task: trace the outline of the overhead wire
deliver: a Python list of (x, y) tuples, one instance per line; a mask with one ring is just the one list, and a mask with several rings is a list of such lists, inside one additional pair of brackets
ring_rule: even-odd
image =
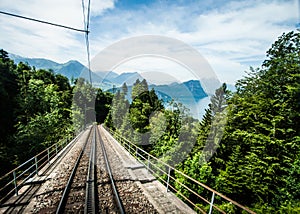
[(71, 30), (80, 32), (84, 32), (84, 33), (88, 34), (87, 30), (85, 28), (84, 30), (71, 27), (59, 24), (46, 21), (38, 19), (28, 17), (20, 15), (15, 14), (2, 11), (0, 11), (0, 14), (2, 14), (15, 17), (28, 20), (41, 23), (50, 25), (58, 27), (65, 28)]
[(0, 11), (0, 15), (1, 14), (14, 17), (32, 21), (50, 25), (67, 29), (71, 30), (85, 33), (85, 39), (87, 55), (88, 65), (89, 79), (91, 86), (92, 84), (92, 75), (90, 65), (90, 56), (89, 37), (89, 32), (90, 12), (90, 0), (88, 0), (87, 16), (86, 14), (85, 16), (85, 11), (84, 0), (82, 0), (82, 5), (84, 20), (84, 30), (71, 27), (59, 24), (46, 21), (38, 19), (20, 15), (3, 11)]
[(90, 56), (89, 39), (89, 29), (90, 13), (90, 0), (88, 0), (87, 15), (85, 13), (85, 9), (84, 0), (82, 0), (82, 7), (84, 20), (85, 36), (86, 47), (88, 64), (89, 79), (91, 86), (92, 84), (92, 74), (90, 66)]

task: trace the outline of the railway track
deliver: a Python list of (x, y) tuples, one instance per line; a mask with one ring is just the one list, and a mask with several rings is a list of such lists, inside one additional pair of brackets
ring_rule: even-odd
[[(76, 161), (65, 188), (56, 211), (57, 214), (62, 213), (78, 212), (91, 213), (98, 213), (100, 208), (101, 212), (116, 213), (125, 213), (124, 208), (120, 199), (114, 180), (103, 141), (99, 133), (97, 126), (94, 126)], [(97, 174), (97, 161), (96, 157), (99, 146), (101, 150), (97, 154), (103, 157), (105, 168), (105, 172), (102, 171), (101, 175)], [(99, 188), (98, 187), (98, 180), (100, 180), (99, 184), (106, 183)], [(100, 197), (98, 197), (98, 190), (100, 190)]]
[[(99, 168), (98, 178), (103, 178), (102, 182), (98, 179), (99, 205), (99, 211), (102, 213), (158, 213), (154, 207), (149, 201), (135, 181), (132, 178), (127, 169), (123, 166), (122, 161), (119, 156), (113, 145), (107, 137), (102, 127), (100, 125), (98, 128), (100, 142), (103, 148), (105, 148), (107, 154), (105, 159), (107, 159), (110, 166), (110, 171), (112, 179), (106, 177), (110, 177), (105, 170), (103, 165), (105, 164), (103, 158), (98, 158), (100, 159), (98, 164)], [(120, 202), (117, 202), (115, 196), (112, 194), (108, 194), (114, 191), (112, 185), (108, 184), (113, 181)], [(102, 157), (103, 154), (99, 154), (99, 157)], [(122, 205), (122, 209), (120, 208)]]
[(134, 180), (118, 155), (113, 144), (107, 137), (102, 127), (94, 125), (84, 133), (82, 137), (74, 147), (48, 177), (27, 207), (25, 208), (25, 212), (36, 213), (157, 213), (156, 209), (147, 199), (138, 183)]
[(95, 137), (95, 129), (94, 125), (87, 138), (75, 163), (71, 173), (69, 176), (68, 181), (64, 189), (63, 193), (56, 210), (56, 213), (76, 213), (91, 210), (95, 210), (94, 203), (90, 202), (95, 198), (92, 194), (90, 190), (91, 187), (95, 181), (96, 177), (94, 173), (95, 170), (93, 157), (95, 157)]
[(118, 190), (117, 189), (111, 168), (105, 146), (103, 140), (102, 135), (101, 137), (98, 127), (97, 130), (97, 136), (99, 137), (99, 141), (98, 148), (100, 147), (99, 156), (103, 158), (99, 160), (99, 170), (98, 177), (99, 183), (98, 181), (99, 187), (98, 185), (99, 198), (98, 196), (99, 204), (99, 210), (100, 210), (102, 214), (103, 212), (108, 213), (125, 213), (124, 207), (121, 201)]
[(97, 182), (96, 184), (97, 179), (96, 170), (96, 153), (97, 155), (96, 146), (96, 128), (94, 128), (94, 136), (92, 139), (92, 144), (89, 162), (86, 187), (86, 191), (85, 206), (84, 213), (96, 213), (97, 209), (97, 204), (98, 204), (96, 200), (97, 192), (97, 187), (96, 189)]

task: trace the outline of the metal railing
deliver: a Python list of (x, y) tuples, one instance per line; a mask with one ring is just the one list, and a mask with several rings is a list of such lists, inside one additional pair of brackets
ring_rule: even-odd
[[(233, 200), (218, 192), (204, 184), (187, 175), (171, 166), (159, 159), (155, 157), (139, 147), (135, 144), (124, 138), (117, 133), (109, 130), (105, 127), (107, 131), (111, 133), (115, 138), (131, 155), (147, 168), (147, 170), (153, 174), (156, 178), (166, 186), (166, 191), (171, 191), (175, 193), (179, 196), (192, 207), (195, 211), (202, 213), (209, 213), (209, 214), (217, 212), (222, 213), (226, 213), (226, 210), (222, 209), (222, 206), (215, 204), (216, 198), (219, 203), (225, 202), (235, 207), (235, 212), (244, 213), (249, 213), (254, 214), (255, 212)], [(210, 193), (211, 197), (212, 198), (208, 199), (201, 195), (171, 175), (177, 174), (183, 177), (190, 183), (201, 187), (205, 190)], [(193, 201), (184, 195), (182, 190), (189, 193), (190, 197), (192, 195)], [(199, 206), (200, 201), (208, 206)], [(177, 188), (174, 186), (181, 186), (181, 191)], [(197, 203), (194, 202), (197, 201)]]
[[(36, 175), (39, 176), (48, 170), (47, 163), (49, 167), (53, 164), (53, 158), (59, 154), (63, 149), (71, 146), (78, 138), (82, 133), (82, 132), (76, 136), (75, 134), (68, 139), (62, 140), (39, 153), (9, 172), (4, 175), (0, 178), (0, 206), (9, 198), (14, 194), (18, 196), (20, 188), (26, 184), (29, 180), (31, 178)], [(73, 139), (70, 143), (70, 141), (73, 137)]]

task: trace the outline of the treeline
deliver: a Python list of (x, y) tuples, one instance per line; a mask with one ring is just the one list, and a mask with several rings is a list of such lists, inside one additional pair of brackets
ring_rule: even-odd
[[(141, 81), (137, 79), (132, 88), (131, 95), (127, 94), (128, 92), (127, 85), (124, 83), (121, 89), (117, 91), (112, 100), (110, 111), (105, 121), (105, 125), (115, 130), (119, 134), (134, 143), (140, 146), (147, 151), (166, 160), (172, 160), (173, 152), (170, 152), (170, 149), (180, 151), (184, 148), (185, 142), (189, 138), (196, 137), (196, 130), (192, 136), (189, 131), (196, 128), (197, 122), (188, 113), (188, 109), (181, 104), (173, 101), (168, 104), (168, 108), (164, 107), (162, 100), (158, 99), (154, 89), (149, 90), (147, 82), (145, 79)], [(131, 99), (127, 99), (130, 95)], [(132, 100), (131, 104), (128, 100)]]
[[(227, 103), (226, 112), (227, 121), (221, 142), (215, 141), (218, 148), (208, 162), (202, 161), (206, 154), (202, 151), (209, 139), (209, 130), (216, 125), (210, 122), (216, 117), (213, 113), (213, 108), (209, 108), (200, 124), (199, 135), (196, 145), (188, 157), (178, 168), (194, 178), (212, 187), (220, 192), (260, 213), (299, 213), (300, 209), (300, 120), (300, 32), (290, 32), (281, 36), (267, 52), (267, 58), (260, 68), (255, 69), (251, 68), (246, 77), (236, 83), (237, 92), (231, 94), (225, 91)], [(184, 177), (177, 175), (178, 179), (187, 185), (196, 189), (199, 194), (206, 194), (202, 188), (189, 183)], [(229, 212), (237, 212), (232, 203), (221, 205)]]
[[(146, 81), (138, 81), (134, 84), (131, 95), (132, 103), (127, 100), (127, 86), (123, 85), (122, 90), (117, 92), (113, 99), (112, 106), (105, 123), (131, 141), (138, 144), (155, 156), (170, 164), (176, 164), (177, 168), (197, 180), (209, 186), (259, 213), (300, 213), (300, 88), (300, 32), (283, 33), (267, 52), (267, 56), (261, 67), (256, 69), (250, 68), (245, 77), (236, 83), (237, 92), (227, 91), (225, 83), (217, 90), (202, 120), (199, 122), (190, 117), (185, 108), (177, 103), (170, 103), (168, 108), (164, 107), (153, 90), (149, 90)], [(179, 174), (175, 174), (177, 180), (191, 188), (201, 195), (210, 198), (212, 193), (206, 193), (203, 188), (191, 183)], [(230, 203), (216, 202), (229, 213), (240, 212)], [(204, 208), (209, 208), (195, 199), (191, 194), (181, 189), (182, 193), (193, 202)]]
[(71, 110), (73, 94), (71, 85), (66, 77), (43, 69), (37, 70), (35, 68), (23, 63), (16, 64), (8, 57), (8, 53), (4, 50), (0, 50), (0, 126), (0, 174), (2, 175), (38, 153), (39, 152), (62, 139), (66, 138), (74, 131), (71, 120)]
[(104, 92), (100, 89), (96, 89), (83, 78), (79, 78), (70, 83), (69, 79), (50, 70), (36, 69), (22, 62), (17, 65), (9, 57), (7, 52), (2, 49), (0, 51), (0, 158), (0, 176), (11, 170), (43, 150), (60, 141), (69, 139), (75, 133), (81, 130), (90, 124), (96, 121), (96, 116), (99, 123), (103, 123), (109, 110), (112, 98), (112, 93)]

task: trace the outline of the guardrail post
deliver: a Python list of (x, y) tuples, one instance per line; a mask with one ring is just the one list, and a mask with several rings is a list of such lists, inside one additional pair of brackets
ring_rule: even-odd
[(138, 158), (138, 147), (136, 147), (136, 149), (135, 154), (137, 160)]
[(129, 151), (128, 149), (130, 155), (131, 153), (131, 144), (129, 142), (128, 146), (129, 144)]
[(36, 171), (36, 175), (38, 175), (38, 170), (37, 157), (35, 155), (35, 163)]
[(147, 167), (148, 173), (150, 170), (150, 157), (148, 153), (148, 158)]
[(56, 154), (57, 156), (57, 144), (55, 144)]
[(49, 147), (47, 150), (48, 164), (50, 164), (50, 156)]
[(215, 192), (213, 192), (210, 205), (209, 214), (213, 213), (212, 212), (214, 199), (215, 195)]
[(168, 193), (169, 189), (167, 188), (169, 188), (170, 174), (170, 170), (171, 170), (169, 166), (168, 169), (168, 174), (167, 181), (167, 185), (166, 189)]
[(16, 195), (18, 196), (18, 191), (16, 179), (16, 173), (17, 172), (13, 171), (14, 182), (15, 190)]

